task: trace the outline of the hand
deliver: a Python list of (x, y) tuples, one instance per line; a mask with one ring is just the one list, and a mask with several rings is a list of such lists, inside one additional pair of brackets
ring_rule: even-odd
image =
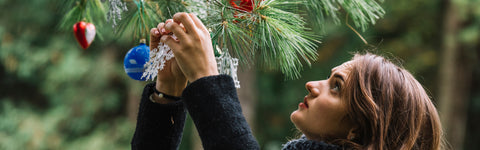
[[(180, 96), (187, 83), (187, 79), (179, 67), (175, 58), (173, 58), (167, 61), (166, 60), (163, 70), (159, 70), (157, 76), (157, 80), (156, 89), (159, 91), (164, 93), (168, 95), (176, 96)], [(162, 36), (170, 33), (164, 29), (164, 23), (159, 23), (157, 28), (151, 28), (150, 39), (150, 51), (157, 47), (159, 43)], [(174, 22), (170, 19), (165, 22)]]
[[(188, 80), (192, 82), (202, 77), (214, 75), (218, 75), (217, 64), (215, 59), (212, 45), (210, 35), (208, 31), (201, 21), (193, 14), (182, 13), (178, 13), (173, 16), (173, 22), (166, 22), (165, 29), (174, 33), (177, 38), (177, 41), (169, 35), (163, 35), (160, 41), (165, 43), (172, 49), (178, 64)], [(183, 24), (184, 28), (181, 28)]]

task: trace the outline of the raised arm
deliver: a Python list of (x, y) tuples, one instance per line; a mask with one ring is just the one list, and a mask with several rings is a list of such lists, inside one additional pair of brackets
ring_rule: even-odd
[(173, 102), (166, 104), (153, 103), (150, 97), (154, 93), (155, 83), (151, 83), (146, 86), (143, 92), (138, 114), (136, 127), (135, 132), (133, 138), (131, 142), (131, 148), (134, 150), (142, 150), (157, 149), (174, 150), (178, 149), (181, 139), (185, 122), (186, 112), (184, 107), (184, 103), (180, 100), (180, 101)]
[(244, 150), (255, 150), (260, 149), (258, 144), (254, 137), (248, 124), (243, 116), (241, 106), (239, 102), (233, 80), (229, 75), (217, 75), (215, 76), (209, 76), (198, 79), (186, 88), (183, 93), (184, 102), (196, 126), (198, 132), (201, 138), (204, 149), (208, 150), (221, 149), (235, 150), (239, 149)]
[[(164, 94), (176, 97), (180, 97), (181, 94), (186, 85), (187, 80), (178, 66), (174, 58), (165, 63), (165, 66), (163, 70), (159, 70), (156, 83), (149, 84), (145, 87), (140, 104), (135, 133), (131, 143), (132, 149), (162, 149), (173, 150), (178, 149), (181, 139), (185, 121), (186, 112), (182, 100), (177, 101), (173, 99), (158, 96), (154, 91), (156, 90)], [(160, 41), (162, 35), (168, 34), (168, 32), (162, 31), (164, 24), (160, 23), (156, 28), (151, 29), (150, 38), (150, 49), (156, 48)], [(166, 22), (171, 22), (174, 20), (170, 20)]]
[[(252, 150), (259, 149), (259, 145), (253, 136), (251, 130), (246, 121), (243, 115), (232, 78), (225, 75), (218, 75), (217, 66), (209, 32), (200, 20), (194, 14), (178, 13), (173, 16), (173, 22), (165, 23), (165, 28), (175, 34), (178, 39), (177, 40), (169, 36), (162, 36), (161, 41), (165, 43), (172, 49), (178, 64), (185, 76), (191, 83), (183, 92), (182, 96), (185, 104), (196, 126), (205, 150), (216, 149), (243, 149)], [(183, 25), (185, 29), (180, 26)]]

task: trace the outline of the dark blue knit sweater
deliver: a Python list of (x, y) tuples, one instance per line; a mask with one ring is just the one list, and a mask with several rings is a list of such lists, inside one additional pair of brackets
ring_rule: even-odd
[[(154, 83), (149, 84), (145, 87), (140, 104), (135, 133), (133, 137), (131, 145), (133, 150), (164, 149), (178, 149), (183, 131), (186, 114), (186, 110), (188, 110), (196, 126), (198, 132), (202, 141), (203, 148), (207, 150), (233, 150), (237, 149), (246, 150), (255, 150), (260, 149), (258, 144), (253, 136), (250, 128), (243, 115), (232, 78), (226, 75), (204, 77), (197, 80), (186, 87), (182, 94), (182, 100), (173, 103), (165, 104), (160, 104), (154, 103), (149, 100), (149, 96), (153, 93)], [(295, 139), (284, 145), (284, 150), (295, 149), (338, 149), (339, 147), (334, 145), (330, 145), (323, 142), (312, 141), (305, 138)]]

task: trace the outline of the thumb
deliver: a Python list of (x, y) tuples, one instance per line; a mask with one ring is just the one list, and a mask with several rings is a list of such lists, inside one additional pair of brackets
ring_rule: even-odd
[(164, 35), (160, 38), (160, 42), (167, 44), (173, 52), (174, 54), (178, 52), (176, 51), (179, 50), (180, 46), (179, 41), (175, 39), (170, 35)]

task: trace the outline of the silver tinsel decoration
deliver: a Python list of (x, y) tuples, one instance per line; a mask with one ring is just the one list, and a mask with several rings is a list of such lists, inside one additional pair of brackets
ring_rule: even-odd
[(122, 19), (121, 14), (123, 11), (127, 11), (127, 8), (126, 3), (125, 3), (120, 0), (109, 0), (110, 5), (109, 10), (107, 13), (107, 22), (111, 23), (110, 22), (111, 19), (112, 27), (114, 30), (117, 25), (117, 20), (119, 21)]

